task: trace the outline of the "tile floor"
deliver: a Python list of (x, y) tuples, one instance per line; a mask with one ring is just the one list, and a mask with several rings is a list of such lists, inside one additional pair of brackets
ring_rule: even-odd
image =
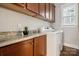
[(74, 48), (64, 46), (62, 51), (61, 52), (61, 56), (79, 56), (79, 50), (78, 49), (74, 49)]

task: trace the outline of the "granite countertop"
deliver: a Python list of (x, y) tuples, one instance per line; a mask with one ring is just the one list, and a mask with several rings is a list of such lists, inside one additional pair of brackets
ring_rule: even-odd
[(0, 36), (0, 47), (6, 46), (12, 44), (23, 41), (31, 39), (35, 37), (36, 37), (43, 35), (47, 35), (44, 33), (33, 33), (35, 34), (31, 34), (24, 36), (16, 36), (18, 35), (13, 36), (9, 36), (2, 38)]

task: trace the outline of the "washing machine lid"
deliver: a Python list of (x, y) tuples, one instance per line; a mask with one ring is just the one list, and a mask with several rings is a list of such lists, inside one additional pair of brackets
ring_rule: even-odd
[(53, 28), (48, 27), (44, 27), (40, 29), (40, 32), (52, 32), (56, 30)]

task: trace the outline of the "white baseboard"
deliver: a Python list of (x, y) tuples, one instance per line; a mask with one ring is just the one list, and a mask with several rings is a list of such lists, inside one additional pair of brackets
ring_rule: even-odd
[(74, 45), (72, 44), (64, 43), (64, 46), (73, 47), (71, 48), (79, 49), (79, 46)]

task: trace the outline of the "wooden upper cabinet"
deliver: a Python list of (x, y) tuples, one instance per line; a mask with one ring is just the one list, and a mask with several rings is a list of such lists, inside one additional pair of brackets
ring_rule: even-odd
[(41, 36), (34, 38), (34, 56), (46, 56), (46, 35), (42, 35), (44, 36)]
[(22, 3), (15, 3), (15, 4), (20, 6), (24, 8), (24, 5), (26, 4)]
[(54, 22), (55, 22), (55, 6), (52, 4), (50, 4), (50, 16), (49, 21)]
[(48, 3), (2, 3), (1, 2), (0, 7), (3, 7), (17, 12), (27, 15), (37, 18), (50, 22), (55, 22), (55, 8), (54, 4)]
[(1, 3), (0, 6), (1, 7), (14, 11), (27, 15), (31, 16), (35, 16), (36, 14), (32, 12), (28, 11), (30, 10), (25, 9), (23, 5), (25, 4), (17, 3)]
[(50, 10), (50, 4), (48, 3), (46, 3), (46, 19), (49, 20), (50, 16), (49, 14)]
[(45, 18), (45, 13), (46, 15), (45, 10), (45, 3), (39, 3), (39, 14)]
[(26, 3), (27, 9), (30, 9), (28, 10), (32, 11), (36, 13), (39, 13), (39, 10), (38, 5), (40, 4), (36, 3)]

